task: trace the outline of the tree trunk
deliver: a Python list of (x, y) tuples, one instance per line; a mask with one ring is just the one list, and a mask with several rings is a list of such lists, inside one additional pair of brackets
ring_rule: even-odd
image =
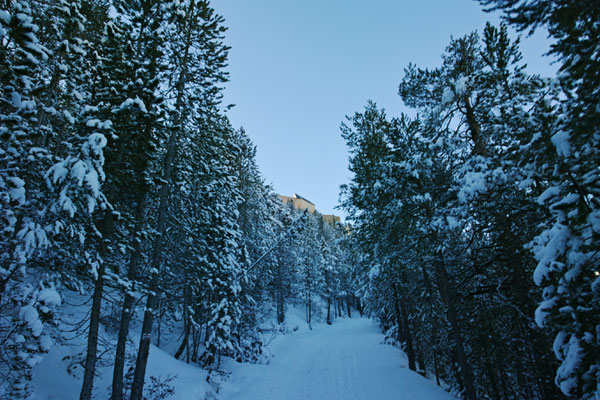
[(418, 369), (421, 374), (421, 375), (426, 376), (427, 368), (424, 355), (420, 341), (419, 341), (418, 337), (415, 337), (415, 341), (417, 352), (417, 357)]
[(157, 331), (157, 337), (156, 346), (160, 348), (161, 336), (161, 332), (162, 320), (164, 313), (163, 306), (162, 308), (163, 304), (160, 300), (158, 303), (158, 307), (159, 313), (158, 311)]
[(101, 314), (101, 305), (103, 292), (105, 265), (102, 261), (97, 271), (97, 276), (94, 287), (90, 317), (87, 345), (84, 376), (80, 396), (80, 400), (87, 400), (91, 399), (95, 374), (95, 368), (97, 360), (97, 350), (99, 326)]
[(488, 361), (487, 363), (486, 361), (486, 367), (492, 390), (494, 396), (494, 400), (501, 400), (502, 398), (499, 393), (495, 376), (493, 369)]
[[(123, 375), (124, 371), (126, 347), (130, 321), (133, 314), (132, 308), (135, 300), (131, 294), (137, 277), (139, 265), (142, 255), (142, 238), (136, 237), (133, 242), (133, 247), (128, 268), (128, 280), (132, 286), (129, 290), (125, 290), (118, 337), (113, 372), (111, 400), (123, 400)], [(143, 223), (143, 218), (145, 207), (145, 193), (138, 200), (135, 216), (136, 221), (135, 230), (136, 233), (141, 230)]]
[(473, 377), (470, 367), (468, 363), (461, 334), (454, 302), (454, 293), (449, 281), (445, 265), (440, 255), (435, 261), (435, 267), (440, 287), (441, 294), (446, 303), (448, 319), (450, 323), (452, 336), (454, 340), (456, 356), (460, 371), (460, 375), (464, 386), (464, 395), (467, 400), (476, 400)]
[(475, 116), (474, 111), (471, 105), (468, 95), (465, 95), (464, 98), (466, 119), (471, 133), (471, 139), (474, 145), (472, 153), (475, 155), (485, 156), (487, 153), (486, 146), (483, 139), (481, 135), (481, 129), (479, 124)]
[[(113, 228), (113, 214), (111, 210), (107, 210), (100, 231), (102, 236), (102, 240), (98, 250), (98, 254), (100, 259), (99, 266), (96, 272), (97, 275), (95, 280), (88, 334), (84, 376), (80, 396), (80, 400), (90, 400), (92, 395), (95, 370), (97, 359), (97, 353), (99, 326), (101, 315), (101, 306), (103, 294), (105, 267), (104, 259), (108, 249), (108, 244)], [(113, 198), (116, 191), (114, 183), (109, 192), (109, 199)]]
[(327, 324), (330, 325), (332, 324), (331, 315), (331, 299), (329, 296), (327, 299)]
[(399, 337), (403, 345), (403, 349), (406, 353), (409, 364), (409, 369), (417, 372), (415, 357), (409, 323), (406, 307), (406, 303), (400, 285), (394, 283), (395, 309), (398, 326)]
[(412, 371), (417, 371), (416, 364), (415, 355), (412, 338), (412, 335), (410, 331), (410, 327), (407, 313), (406, 309), (406, 305), (405, 301), (401, 301), (401, 307), (400, 307), (404, 329), (404, 335), (406, 340), (406, 344), (405, 348), (407, 355), (409, 363), (409, 369), (414, 370)]
[(174, 356), (177, 360), (182, 355), (184, 351), (188, 346), (190, 328), (190, 324), (186, 322), (184, 329), (184, 336), (181, 344), (176, 352)]
[(351, 318), (351, 309), (349, 299), (349, 295), (347, 295), (346, 298), (346, 302), (348, 317)]
[(283, 283), (282, 272), (281, 261), (278, 257), (277, 264), (277, 273), (276, 294), (276, 298), (277, 320), (280, 325), (284, 322), (285, 318), (284, 306)]
[(356, 297), (355, 299), (356, 303), (357, 311), (358, 309), (361, 319), (363, 316), (363, 305), (362, 305), (359, 297)]
[(159, 273), (162, 262), (162, 252), (166, 227), (168, 200), (170, 190), (172, 167), (176, 151), (176, 145), (179, 129), (174, 129), (170, 135), (167, 152), (163, 167), (163, 178), (164, 182), (161, 188), (159, 200), (157, 228), (157, 234), (154, 244), (151, 266), (151, 278), (148, 297), (142, 325), (142, 329), (131, 394), (131, 400), (142, 400), (143, 386), (150, 344), (150, 339), (155, 311), (158, 305), (158, 295)]
[(186, 283), (184, 287), (184, 308), (183, 312), (184, 328), (184, 336), (181, 344), (176, 352), (174, 356), (177, 360), (182, 355), (184, 350), (188, 347), (190, 328), (191, 324), (189, 320), (190, 316), (189, 314), (188, 307), (190, 307), (189, 294), (189, 287), (187, 278), (186, 274)]
[(406, 343), (405, 332), (403, 324), (403, 320), (401, 314), (400, 307), (401, 309), (399, 297), (395, 291), (394, 296), (394, 314), (396, 318), (397, 329), (396, 333), (397, 339), (400, 343), (403, 351), (405, 350)]
[(308, 313), (308, 319), (307, 321), (310, 326), (312, 319), (312, 314), (311, 301), (312, 303), (311, 294), (310, 288), (309, 286), (308, 295), (308, 301), (307, 305)]
[(183, 129), (183, 100), (185, 84), (187, 77), (187, 65), (191, 40), (191, 33), (193, 28), (195, 1), (191, 1), (187, 13), (188, 28), (185, 48), (182, 60), (182, 69), (178, 78), (177, 89), (176, 109), (173, 126), (170, 134), (163, 166), (163, 172), (162, 176), (163, 184), (160, 189), (156, 235), (151, 262), (151, 277), (147, 302), (142, 325), (142, 329), (135, 370), (130, 400), (142, 400), (144, 380), (149, 352), (151, 334), (155, 310), (158, 304), (159, 274), (162, 264), (163, 247), (166, 228), (168, 203), (172, 180), (172, 172), (175, 159), (178, 139), (180, 133)]
[[(138, 275), (139, 265), (142, 258), (142, 244), (143, 238), (138, 236), (142, 230), (145, 221), (144, 217), (146, 206), (148, 187), (144, 185), (139, 190), (137, 197), (137, 204), (134, 216), (135, 225), (134, 230), (135, 236), (133, 242), (128, 268), (127, 278), (131, 286), (129, 289), (124, 291), (124, 297), (116, 349), (115, 359), (113, 369), (112, 389), (111, 400), (122, 400), (124, 395), (123, 390), (124, 369), (128, 334), (131, 320), (134, 312), (133, 307), (135, 299), (132, 294)], [(145, 17), (141, 19), (137, 42), (137, 53), (141, 54), (144, 42), (156, 51), (157, 41), (143, 42), (143, 36), (149, 19), (150, 8), (144, 7)], [(158, 73), (157, 66), (158, 56), (155, 55), (151, 60), (149, 67), (150, 76), (156, 77)], [(146, 121), (144, 132), (145, 138), (149, 139), (154, 131), (154, 126), (150, 121)], [(148, 111), (154, 107), (154, 98), (151, 98), (147, 106)], [(143, 173), (147, 171), (137, 171)], [(154, 23), (158, 23), (155, 19)]]
[(439, 386), (441, 386), (439, 369), (439, 364), (438, 359), (437, 352), (434, 348), (433, 352), (434, 360), (434, 368), (435, 372), (436, 384)]

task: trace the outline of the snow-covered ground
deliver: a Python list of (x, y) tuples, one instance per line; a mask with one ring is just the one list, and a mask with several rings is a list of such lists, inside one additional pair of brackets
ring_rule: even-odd
[[(79, 331), (74, 331), (74, 326), (85, 318), (88, 308), (85, 304), (86, 297), (69, 292), (65, 297), (68, 304), (64, 306), (59, 328), (65, 339), (62, 343), (54, 344), (41, 362), (35, 366), (33, 382), (36, 400), (75, 400), (79, 398), (83, 376), (83, 369), (79, 363), (74, 363), (75, 359), (82, 359), (86, 346), (86, 336)], [(206, 380), (207, 371), (194, 364), (188, 364), (174, 358), (172, 354), (177, 346), (178, 331), (173, 335), (167, 327), (163, 329), (163, 350), (151, 345), (146, 374), (145, 389), (151, 387), (151, 377), (164, 381), (169, 380), (168, 384), (175, 388), (175, 394), (164, 400), (204, 400), (206, 393), (214, 390)], [(100, 353), (105, 353), (102, 360), (97, 366), (97, 376), (94, 382), (94, 399), (99, 400), (109, 399), (113, 367), (111, 361), (114, 357), (114, 348), (116, 344), (116, 333), (114, 329), (107, 332), (105, 325), (100, 324)], [(139, 342), (140, 322), (141, 312), (131, 326), (129, 353), (129, 366), (135, 359), (136, 346)]]
[(332, 326), (318, 325), (313, 330), (301, 329), (293, 335), (281, 336), (270, 346), (273, 356), (269, 365), (251, 364), (239, 364), (227, 365), (233, 371), (228, 380), (223, 384), (219, 394), (219, 400), (352, 400), (409, 400), (450, 400), (455, 399), (431, 381), (408, 369), (406, 358), (400, 350), (389, 345), (382, 344), (384, 337), (374, 323), (365, 318), (340, 318)]
[[(215, 398), (214, 386), (207, 383), (207, 371), (175, 359), (167, 352), (151, 346), (147, 375), (161, 379), (172, 378), (169, 383), (176, 391), (166, 400), (203, 400), (208, 398), (220, 400), (385, 400), (389, 399), (450, 400), (455, 399), (429, 380), (408, 369), (406, 357), (399, 349), (382, 343), (384, 338), (375, 323), (365, 318), (337, 318), (331, 326), (322, 323), (314, 324), (312, 331), (305, 322), (303, 312), (298, 309), (290, 309), (286, 318), (286, 328), (293, 333), (277, 335), (268, 346), (269, 360), (266, 364), (242, 364), (229, 360), (223, 365), (223, 369), (232, 373), (224, 379), (220, 376), (214, 377), (220, 389)], [(82, 370), (73, 371), (69, 374), (66, 370), (70, 360), (77, 353), (85, 349), (84, 337), (75, 337), (66, 345), (56, 345), (34, 371), (35, 398), (43, 400), (66, 400), (79, 398)], [(95, 399), (108, 399), (112, 365), (99, 366), (99, 375), (95, 383)], [(102, 329), (101, 334), (111, 343), (111, 336)], [(81, 307), (71, 311), (82, 311)]]

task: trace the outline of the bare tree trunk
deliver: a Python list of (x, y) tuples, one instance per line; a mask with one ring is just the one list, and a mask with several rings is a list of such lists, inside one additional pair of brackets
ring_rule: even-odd
[[(111, 400), (123, 400), (123, 375), (124, 371), (126, 347), (130, 322), (133, 312), (134, 297), (132, 296), (133, 286), (137, 278), (139, 265), (142, 255), (142, 242), (140, 238), (136, 237), (133, 242), (133, 247), (128, 268), (128, 280), (132, 286), (129, 290), (125, 290), (118, 337), (113, 372)], [(145, 194), (140, 196), (136, 209), (135, 217), (136, 221), (135, 229), (136, 235), (142, 229), (145, 206)]]
[(158, 311), (157, 331), (157, 336), (156, 347), (160, 347), (161, 336), (161, 332), (162, 320), (164, 314), (163, 303), (164, 302), (159, 301), (158, 303), (158, 307), (159, 313)]
[[(127, 277), (131, 287), (125, 290), (116, 349), (115, 359), (113, 369), (112, 387), (111, 400), (122, 400), (124, 395), (124, 371), (128, 336), (131, 319), (133, 315), (134, 298), (132, 294), (137, 280), (139, 267), (142, 257), (142, 243), (144, 238), (139, 236), (145, 222), (145, 215), (148, 187), (144, 185), (139, 190), (137, 197), (137, 204), (134, 216), (135, 225), (134, 228), (134, 238), (128, 268)], [(142, 52), (144, 32), (148, 25), (150, 8), (143, 7), (145, 15), (141, 20), (137, 41), (137, 50), (138, 54)], [(157, 76), (157, 66), (158, 56), (155, 55), (151, 60), (149, 67), (150, 76)], [(144, 136), (148, 141), (154, 131), (154, 125), (147, 120), (144, 129)], [(154, 107), (154, 100), (152, 97), (147, 106), (148, 111)], [(157, 42), (150, 42), (150, 47), (156, 49)], [(153, 20), (156, 25), (157, 20)]]
[(278, 257), (277, 264), (277, 272), (276, 295), (277, 320), (279, 324), (283, 323), (285, 319), (284, 303), (283, 286), (282, 270), (281, 265), (281, 261)]
[(494, 396), (494, 400), (501, 400), (502, 398), (499, 393), (497, 384), (494, 372), (489, 362), (486, 362), (486, 367), (492, 390)]
[[(101, 314), (101, 305), (102, 301), (104, 284), (105, 264), (104, 259), (107, 253), (109, 243), (113, 228), (113, 214), (112, 210), (107, 210), (100, 231), (102, 235), (102, 240), (99, 247), (98, 252), (100, 259), (99, 266), (96, 272), (96, 277), (92, 299), (92, 305), (90, 313), (90, 318), (88, 334), (84, 376), (80, 396), (80, 400), (90, 400), (92, 395), (97, 357), (98, 337)], [(108, 194), (109, 199), (113, 199), (117, 188), (113, 183)], [(122, 147), (118, 150), (122, 153)]]
[(331, 315), (331, 297), (328, 297), (327, 300), (327, 324), (330, 325), (332, 324)]
[(311, 324), (312, 318), (312, 311), (311, 302), (312, 304), (311, 291), (309, 286), (308, 295), (308, 318), (307, 322), (310, 324)]
[(355, 297), (356, 305), (357, 309), (359, 312), (361, 318), (363, 317), (363, 313), (364, 313), (363, 309), (363, 305), (362, 305), (359, 297)]
[(95, 282), (92, 300), (92, 306), (90, 316), (86, 355), (84, 376), (80, 396), (80, 400), (87, 400), (91, 399), (95, 374), (95, 368), (97, 360), (97, 354), (98, 336), (101, 311), (101, 307), (103, 292), (105, 265), (102, 261), (97, 271), (97, 277)]
[(468, 95), (465, 95), (463, 100), (465, 105), (465, 114), (468, 126), (471, 133), (471, 139), (474, 145), (472, 153), (475, 155), (485, 156), (487, 152), (485, 143), (481, 135), (481, 129), (479, 124), (475, 116), (474, 111), (470, 102)]
[(154, 244), (151, 266), (151, 280), (149, 286), (149, 292), (142, 325), (142, 329), (131, 394), (131, 400), (141, 400), (142, 398), (145, 374), (150, 345), (150, 339), (155, 311), (158, 305), (158, 283), (159, 273), (162, 262), (162, 253), (166, 228), (168, 199), (170, 191), (172, 166), (175, 157), (178, 129), (174, 129), (171, 133), (163, 167), (163, 178), (164, 182), (161, 188), (159, 202), (157, 228), (157, 234)]
[(394, 284), (395, 307), (395, 311), (398, 324), (398, 331), (399, 337), (403, 346), (403, 350), (406, 352), (409, 364), (409, 370), (417, 371), (414, 351), (406, 307), (406, 303), (400, 285)]
[(455, 345), (455, 351), (460, 374), (464, 387), (464, 395), (467, 400), (476, 400), (473, 377), (470, 366), (467, 360), (464, 348), (463, 339), (461, 334), (454, 302), (454, 293), (449, 281), (445, 265), (440, 254), (435, 261), (435, 266), (436, 272), (440, 286), (442, 297), (445, 301), (447, 306), (447, 314), (451, 327), (451, 331)]
[(426, 376), (426, 371), (427, 371), (424, 354), (422, 348), (422, 344), (419, 339), (418, 336), (415, 336), (415, 345), (417, 356), (418, 370), (421, 375)]
[(435, 372), (436, 384), (439, 386), (441, 386), (440, 376), (439, 369), (439, 365), (437, 351), (436, 349), (433, 350), (434, 362), (434, 368)]
[(188, 310), (189, 305), (190, 307), (189, 296), (189, 287), (187, 283), (187, 278), (186, 283), (184, 287), (184, 329), (184, 336), (181, 344), (176, 352), (174, 356), (177, 360), (182, 355), (184, 350), (188, 347), (189, 336), (190, 330), (190, 325), (191, 325), (189, 320), (190, 316)]
[(190, 328), (190, 324), (186, 322), (184, 329), (184, 336), (181, 344), (176, 352), (174, 356), (177, 360), (182, 355), (184, 351), (188, 346)]
[(349, 319), (350, 317), (351, 319), (351, 309), (349, 299), (349, 295), (347, 295), (346, 298), (346, 306)]
[(416, 360), (410, 328), (408, 317), (406, 309), (406, 303), (403, 301), (401, 301), (401, 307), (400, 307), (404, 329), (405, 333), (404, 334), (406, 341), (406, 345), (405, 347), (409, 363), (409, 369), (414, 370), (412, 371), (417, 371), (416, 364)]
[(396, 333), (397, 335), (397, 339), (401, 344), (403, 350), (405, 350), (406, 343), (405, 332), (403, 321), (401, 314), (400, 308), (401, 308), (399, 296), (398, 296), (396, 290), (394, 293), (394, 314), (396, 318), (397, 329)]

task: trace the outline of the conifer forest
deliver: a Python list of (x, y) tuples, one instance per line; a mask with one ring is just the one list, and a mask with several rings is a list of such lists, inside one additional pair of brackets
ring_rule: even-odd
[[(364, 108), (338, 117), (346, 146), (350, 179), (340, 187), (339, 208), (343, 222), (282, 199), (260, 170), (251, 133), (232, 125), (222, 96), (229, 80), (226, 18), (207, 0), (0, 0), (0, 399), (224, 400), (239, 399), (600, 400), (600, 2), (596, 0), (476, 0), (477, 6), (502, 19), (464, 36), (450, 38), (436, 68), (407, 64), (396, 91), (408, 111), (386, 110), (366, 98)], [(548, 35), (557, 71), (553, 77), (528, 72), (520, 46), (520, 36), (541, 31)]]

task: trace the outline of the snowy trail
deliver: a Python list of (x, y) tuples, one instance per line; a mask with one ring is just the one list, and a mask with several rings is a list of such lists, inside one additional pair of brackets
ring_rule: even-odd
[(337, 319), (333, 326), (321, 325), (311, 331), (306, 331), (286, 336), (271, 347), (275, 355), (269, 365), (236, 364), (232, 366), (233, 370), (232, 374), (220, 391), (219, 400), (312, 400), (392, 400), (414, 399), (419, 400), (450, 400), (455, 399), (430, 381), (406, 368), (406, 357), (397, 349), (388, 345), (382, 345), (383, 336), (374, 323), (367, 319), (356, 318), (354, 319)]

